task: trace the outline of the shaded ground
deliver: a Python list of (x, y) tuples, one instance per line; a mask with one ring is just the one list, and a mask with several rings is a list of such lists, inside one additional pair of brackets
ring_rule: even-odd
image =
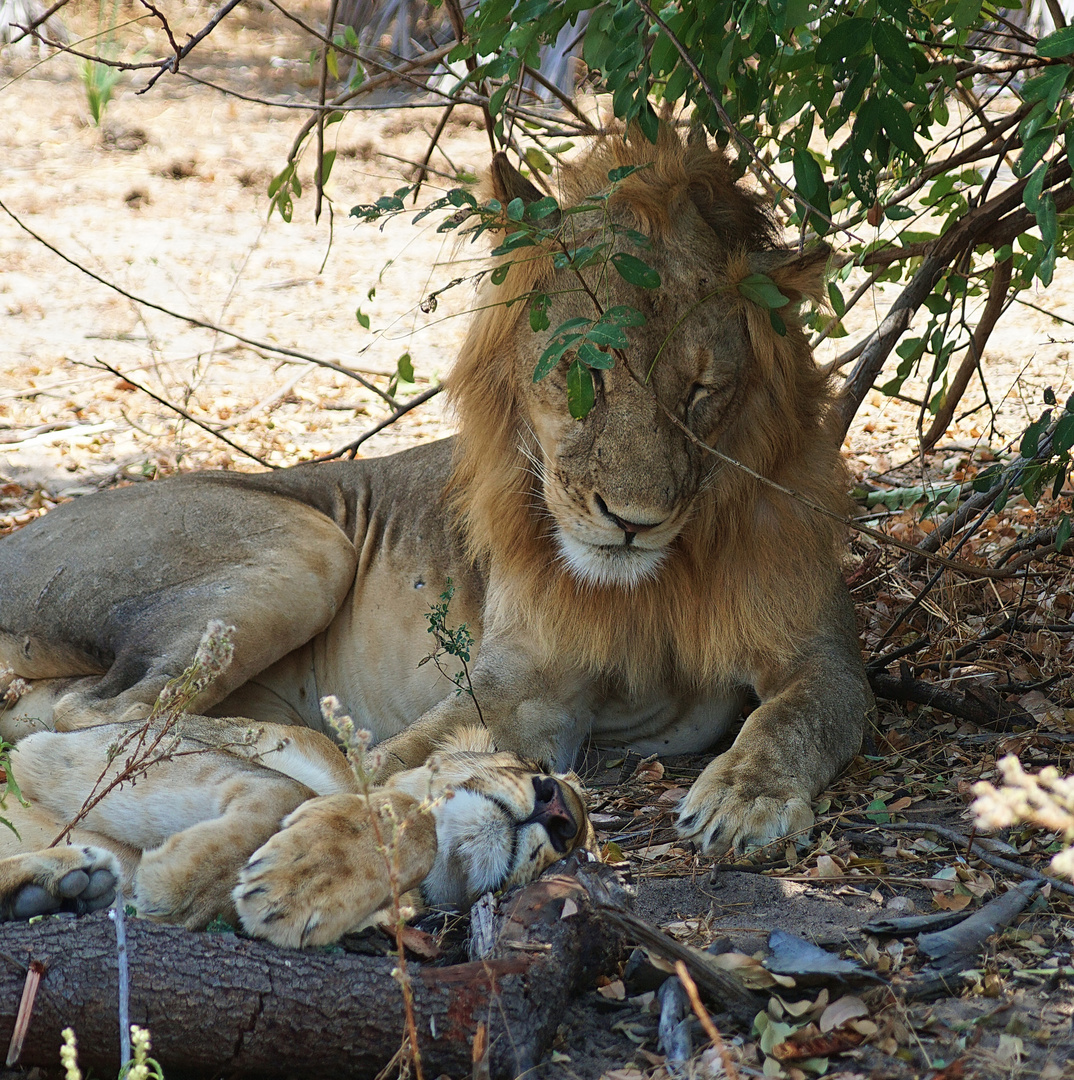
[[(76, 61), (62, 57), (40, 64), (0, 57), (0, 95), (7, 119), (0, 132), (0, 199), (12, 214), (75, 262), (131, 294), (263, 343), (256, 347), (144, 307), (66, 263), (0, 212), (0, 533), (16, 527), (60, 500), (106, 485), (190, 468), (293, 463), (342, 448), (388, 414), (383, 399), (345, 375), (272, 351), (276, 345), (356, 368), (384, 392), (402, 354), (411, 356), (418, 381), (398, 392), (401, 399), (434, 385), (461, 342), (472, 289), (469, 280), (439, 295), (435, 311), (422, 312), (421, 299), (480, 268), (476, 252), (454, 251), (429, 218), (416, 228), (403, 218), (379, 230), (347, 220), (348, 209), (393, 189), (424, 152), (439, 113), (390, 107), (331, 128), (338, 157), (329, 188), (335, 217), (314, 224), (310, 193), (298, 202), (293, 223), (266, 218), (268, 181), (282, 167), (300, 121), (286, 112), (236, 100), (193, 82), (165, 78), (143, 98), (122, 80), (99, 128), (91, 126)], [(1050, 556), (1017, 582), (944, 578), (892, 633), (892, 625), (925, 584), (926, 573), (900, 570), (895, 553), (856, 537), (848, 567), (868, 656), (930, 635), (904, 662), (912, 677), (999, 688), (1033, 720), (991, 730), (921, 708), (884, 705), (871, 748), (820, 804), (818, 839), (807, 851), (766, 852), (768, 861), (733, 867), (680, 847), (671, 828), (673, 806), (704, 760), (596, 762), (587, 774), (602, 839), (618, 844), (637, 878), (639, 914), (700, 946), (722, 937), (745, 954), (762, 950), (770, 930), (780, 927), (857, 957), (887, 977), (920, 965), (912, 939), (876, 940), (858, 928), (882, 910), (974, 908), (1013, 880), (929, 831), (884, 831), (888, 821), (933, 822), (966, 833), (970, 784), (993, 774), (996, 757), (1017, 749), (1027, 765), (1055, 764), (1070, 774), (1070, 623), (1074, 597), (1067, 561)], [(875, 1030), (863, 1046), (831, 1062), (831, 1075), (913, 1077), (956, 1059), (981, 1077), (1072, 1075), (1071, 903), (1057, 894), (990, 943), (965, 994), (910, 1008), (869, 998)], [(994, 408), (971, 411), (925, 462), (915, 455), (916, 406), (871, 394), (846, 446), (857, 483), (879, 491), (969, 479), (1039, 413), (1045, 386), (1070, 393), (1070, 327), (1024, 306), (1007, 315), (990, 342), (984, 366)], [(579, 1000), (545, 1076), (623, 1077), (660, 1070), (653, 1000), (628, 983)], [(312, 83), (305, 47), (271, 11), (243, 10), (186, 68), (191, 73), (262, 98), (303, 95)], [(1067, 493), (1041, 512), (1016, 501), (986, 520), (960, 556), (988, 560), (1050, 522), (1069, 501)], [(489, 145), (475, 118), (458, 114), (431, 165), (451, 175), (481, 171)], [(450, 430), (437, 398), (369, 441), (362, 453), (386, 453)], [(918, 507), (870, 514), (892, 534), (913, 541), (932, 528)], [(1026, 867), (1045, 868), (1054, 838), (1026, 831), (1007, 838)], [(1070, 265), (1061, 263), (1057, 285), (1029, 301), (1068, 318), (1074, 310)], [(847, 321), (852, 336), (879, 321), (895, 287)], [(744, 1034), (731, 1045), (744, 1076), (761, 1067), (754, 1042)], [(818, 355), (826, 363), (838, 354), (841, 342), (828, 342)], [(160, 31), (142, 25), (148, 47), (160, 48)], [(185, 8), (190, 30), (203, 22), (203, 9)], [(982, 401), (972, 387), (965, 410)]]

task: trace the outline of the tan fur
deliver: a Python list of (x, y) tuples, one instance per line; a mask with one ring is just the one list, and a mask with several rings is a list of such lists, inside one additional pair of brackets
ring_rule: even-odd
[[(680, 807), (680, 832), (706, 849), (747, 848), (810, 828), (813, 799), (856, 752), (871, 704), (840, 564), (839, 524), (707, 452), (706, 445), (834, 512), (843, 510), (845, 484), (827, 384), (810, 355), (795, 304), (821, 292), (825, 251), (786, 251), (759, 200), (734, 183), (725, 156), (662, 128), (655, 148), (638, 135), (601, 140), (561, 176), (563, 206), (607, 190), (610, 168), (638, 165), (609, 198), (563, 219), (554, 240), (523, 251), (499, 288), (488, 284), (448, 387), (459, 419), (459, 437), (384, 458), (303, 466), (262, 474), (201, 473), (109, 491), (63, 505), (0, 543), (0, 665), (35, 680), (21, 726), (17, 708), (0, 725), (8, 739), (42, 726), (77, 734), (88, 726), (144, 719), (163, 685), (187, 665), (210, 618), (234, 625), (234, 663), (196, 702), (204, 742), (229, 717), (326, 733), (318, 702), (328, 693), (383, 747), (380, 781), (425, 764), (454, 733), (479, 721), (492, 747), (553, 769), (568, 769), (585, 738), (653, 753), (699, 752), (713, 747), (750, 703), (754, 706), (732, 746), (708, 765)], [(287, 866), (305, 829), (349, 833), (347, 807), (362, 815), (335, 778), (341, 766), (294, 734), (275, 766), (266, 755), (211, 826), (189, 838), (202, 851), (227, 826), (226, 856), (206, 855), (206, 880), (180, 901), (163, 857), (151, 890), (165, 917), (200, 920), (234, 878), (239, 836)], [(646, 322), (629, 330), (629, 347), (598, 380), (595, 406), (584, 420), (571, 419), (564, 399), (568, 357), (536, 384), (533, 367), (559, 324), (573, 317), (595, 318), (599, 307), (635, 307)], [(640, 256), (661, 274), (661, 288), (650, 292), (623, 281), (609, 260), (575, 274), (552, 266), (555, 252), (605, 242), (605, 253)], [(472, 631), (470, 660), (441, 657), (453, 685), (429, 662), (428, 612), (451, 580), (449, 623)], [(768, 312), (738, 291), (745, 277), (767, 274), (792, 302), (778, 310), (787, 334), (776, 333)], [(266, 766), (284, 776), (272, 829), (244, 818)], [(499, 157), (492, 171), (501, 201), (534, 191)], [(427, 880), (467, 903), (467, 874), (435, 865)], [(525, 313), (535, 291), (552, 297), (549, 331), (532, 334)], [(225, 788), (230, 781), (179, 768), (173, 791)], [(468, 851), (465, 821), (481, 807), (467, 796), (447, 815)], [(344, 800), (302, 809), (281, 834), (274, 826), (314, 791)], [(70, 755), (50, 758), (53, 779), (69, 768)], [(308, 939), (296, 913), (285, 940)], [(189, 840), (160, 837), (154, 844), (185, 847)], [(625, 230), (649, 237), (639, 248)]]

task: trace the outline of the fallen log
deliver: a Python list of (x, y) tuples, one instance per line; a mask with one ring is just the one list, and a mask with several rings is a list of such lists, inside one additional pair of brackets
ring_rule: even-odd
[[(209, 1073), (248, 1077), (373, 1077), (398, 1053), (404, 1033), (404, 1007), (393, 958), (352, 955), (338, 950), (291, 951), (230, 934), (199, 933), (131, 918), (126, 925), (130, 978), (130, 1021), (151, 1030), (154, 1055), (170, 1080)], [(424, 1075), (472, 1075), (474, 1034), (485, 1027), (491, 1078), (514, 1078), (536, 1065), (546, 1053), (571, 996), (618, 964), (620, 940), (615, 928), (597, 916), (580, 880), (564, 872), (538, 881), (505, 898), (495, 919), (496, 953), (485, 961), (438, 967), (409, 964)], [(115, 929), (106, 912), (77, 919), (49, 918), (32, 925), (8, 923), (0, 929), (0, 1046), (10, 1040), (27, 969), (34, 960), (45, 967), (19, 1064), (57, 1067), (62, 1028), (70, 1026), (77, 1032), (81, 1066), (102, 1075), (116, 1075), (119, 1066), (118, 981)]]

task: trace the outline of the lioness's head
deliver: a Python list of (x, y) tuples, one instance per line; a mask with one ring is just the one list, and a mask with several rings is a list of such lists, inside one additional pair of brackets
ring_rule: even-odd
[(526, 883), (579, 847), (596, 848), (595, 835), (573, 775), (550, 775), (532, 768), (512, 753), (494, 752), (490, 738), (482, 729), (464, 729), (442, 750), (432, 755), (423, 767), (396, 774), (388, 784), (420, 800), (432, 798), (437, 837), (436, 861), (421, 887), (426, 903), (467, 907), (486, 892)]
[[(657, 576), (705, 501), (726, 479), (726, 469), (702, 444), (713, 446), (776, 478), (783, 459), (802, 460), (801, 444), (817, 431), (826, 403), (824, 384), (813, 363), (794, 313), (796, 302), (819, 291), (827, 248), (800, 256), (777, 246), (773, 223), (756, 198), (736, 185), (723, 153), (683, 141), (667, 126), (654, 147), (639, 134), (604, 139), (561, 177), (560, 206), (590, 205), (592, 209), (563, 216), (554, 241), (516, 251), (504, 285), (486, 290), (484, 305), (521, 298), (510, 307), (492, 307), (477, 318), (451, 384), (460, 417), (460, 456), (455, 479), (475, 546), (496, 547), (490, 536), (525, 537), (543, 541), (573, 579), (590, 586), (631, 590)], [(575, 420), (568, 409), (568, 373), (577, 354), (570, 348), (551, 372), (534, 382), (535, 367), (563, 322), (594, 319), (618, 307), (641, 313), (645, 323), (628, 329), (629, 346), (615, 355), (604, 345), (607, 366), (587, 366), (595, 392), (586, 417)], [(500, 156), (492, 169), (499, 201), (534, 201), (542, 195)], [(766, 274), (787, 299), (776, 320), (739, 285), (755, 274)], [(639, 258), (660, 276), (654, 290), (633, 284), (616, 269)], [(550, 297), (547, 331), (532, 333), (526, 318), (527, 297)], [(598, 252), (584, 269), (563, 268), (568, 253), (585, 247)], [(626, 164), (639, 168), (616, 186), (608, 172)], [(510, 557), (502, 543), (496, 557)]]

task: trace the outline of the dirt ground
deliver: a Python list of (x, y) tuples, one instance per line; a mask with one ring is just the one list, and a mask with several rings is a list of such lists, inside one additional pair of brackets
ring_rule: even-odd
[[(64, 500), (124, 480), (150, 479), (181, 469), (291, 464), (337, 451), (388, 415), (383, 399), (345, 374), (272, 351), (279, 346), (355, 369), (383, 392), (402, 355), (411, 357), (417, 382), (398, 391), (401, 399), (437, 384), (460, 345), (482, 254), (437, 233), (435, 217), (413, 226), (407, 215), (378, 228), (347, 217), (350, 208), (396, 189), (424, 155), (439, 113), (389, 95), (329, 131), (338, 156), (327, 192), (331, 208), (315, 223), (309, 183), (290, 224), (268, 215), (267, 183), (283, 166), (303, 115), (239, 99), (188, 79), (167, 76), (141, 97), (146, 77), (122, 77), (98, 127), (92, 124), (76, 59), (0, 54), (0, 282), (0, 534)], [(1043, 687), (1019, 692), (1037, 726), (995, 733), (926, 709), (884, 706), (874, 744), (822, 803), (818, 844), (763, 864), (729, 865), (680, 848), (670, 828), (671, 810), (702, 760), (595, 762), (587, 772), (602, 839), (618, 843), (638, 881), (638, 913), (702, 947), (719, 938), (744, 954), (763, 952), (770, 930), (785, 928), (891, 976), (921, 967), (913, 939), (867, 937), (859, 928), (880, 912), (932, 911), (983, 903), (1013, 881), (934, 834), (877, 830), (893, 818), (942, 824), (966, 833), (969, 783), (991, 773), (1001, 752), (1019, 749), (1028, 765), (1057, 764), (1069, 774), (1071, 640), (1064, 632), (1040, 631), (1031, 639), (1000, 637), (959, 676)], [(953, 1062), (978, 1077), (1074, 1077), (1071, 898), (1055, 893), (988, 945), (964, 993), (909, 1007), (865, 995), (872, 1030), (860, 1046), (830, 1060), (828, 1076), (924, 1077)], [(989, 343), (985, 366), (994, 412), (982, 407), (980, 390), (971, 386), (962, 419), (925, 463), (916, 454), (917, 408), (872, 393), (845, 446), (857, 482), (876, 487), (962, 480), (1014, 440), (1041, 409), (1048, 385), (1062, 401), (1071, 391), (1071, 326), (1045, 314), (1074, 318), (1074, 274), (1066, 263), (1052, 288), (1010, 311)], [(659, 1009), (648, 989), (626, 977), (576, 1002), (544, 1075), (632, 1080), (667, 1070), (655, 1036)], [(310, 93), (309, 45), (271, 10), (248, 6), (221, 28), (185, 67), (188, 73), (249, 96), (280, 101)], [(1019, 600), (1001, 583), (941, 586), (923, 617), (959, 646), (1025, 598), (1048, 625), (1066, 623), (1074, 606), (1067, 563), (1052, 560)], [(423, 199), (487, 163), (488, 141), (478, 119), (459, 111), (448, 125)], [(866, 648), (878, 647), (894, 610), (913, 595), (918, 579), (880, 571), (854, 587)], [(449, 432), (452, 420), (436, 397), (366, 443), (362, 454), (384, 454)], [(1020, 503), (986, 523), (975, 542), (983, 558), (1052, 519), (1066, 498), (1039, 514)], [(848, 319), (849, 339), (821, 346), (821, 363), (882, 318), (894, 285)], [(741, 1075), (761, 1075), (758, 1037), (741, 1031), (728, 1039)], [(911, 510), (872, 516), (893, 534), (910, 540), (932, 527)], [(1008, 837), (1027, 866), (1045, 867), (1049, 838), (1027, 832)], [(97, 13), (86, 6), (67, 19), (72, 36), (92, 33)], [(157, 55), (164, 37), (145, 20), (131, 30)], [(690, 1075), (721, 1075), (712, 1057), (694, 1057)], [(182, 8), (184, 31), (202, 25), (207, 8)], [(877, 545), (859, 539), (853, 543), (853, 570)], [(824, 1007), (815, 988), (808, 999), (818, 1018)], [(188, 316), (221, 329), (202, 329), (175, 315)]]

